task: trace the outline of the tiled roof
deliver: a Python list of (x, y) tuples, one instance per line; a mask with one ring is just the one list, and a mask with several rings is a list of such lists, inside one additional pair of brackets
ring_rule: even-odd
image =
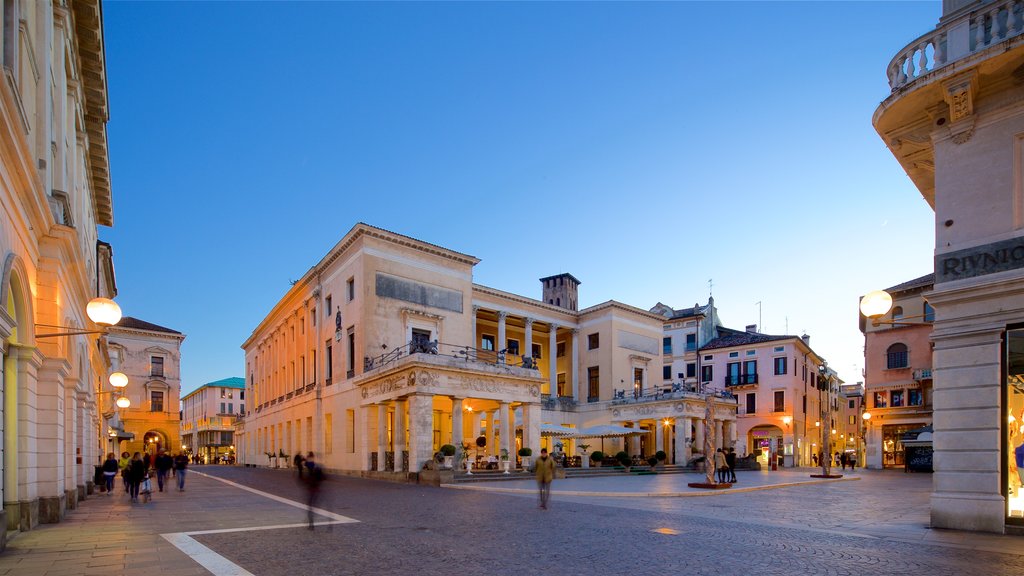
[(725, 348), (739, 346), (744, 346), (782, 340), (800, 338), (792, 335), (770, 335), (758, 333), (743, 332), (736, 330), (726, 329), (720, 328), (720, 336), (710, 341), (701, 348), (701, 350)]
[(182, 334), (181, 332), (168, 328), (144, 321), (131, 317), (126, 316), (121, 318), (116, 327), (131, 329), (170, 333), (173, 334)]
[(886, 289), (886, 292), (892, 293), (930, 286), (934, 285), (934, 272), (926, 275), (897, 285)]

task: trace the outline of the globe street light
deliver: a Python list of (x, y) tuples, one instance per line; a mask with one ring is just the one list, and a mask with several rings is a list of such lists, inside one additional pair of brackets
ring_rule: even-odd
[(120, 372), (113, 372), (109, 377), (109, 381), (112, 386), (116, 388), (123, 388), (127, 386), (128, 382), (128, 377), (124, 373)]

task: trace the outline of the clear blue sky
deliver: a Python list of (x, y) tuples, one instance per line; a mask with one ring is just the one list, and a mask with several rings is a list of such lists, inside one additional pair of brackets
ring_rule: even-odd
[(934, 215), (870, 125), (872, 112), (889, 91), (884, 72), (892, 56), (939, 20), (940, 2), (593, 3), (199, 3), (108, 2), (104, 6), (110, 109), (109, 131), (115, 224), (100, 235), (114, 246), (120, 305), (126, 314), (185, 332), (182, 391), (243, 372), (242, 342), (288, 288), (359, 220), (480, 257), (476, 282), (539, 299), (540, 277), (567, 271), (581, 279), (580, 307), (613, 299), (647, 309), (659, 301), (678, 308), (706, 302), (711, 278), (716, 303), (727, 327), (758, 323), (769, 333), (811, 334), (811, 345), (850, 383), (861, 380), (863, 338), (858, 330), (857, 296), (931, 272)]

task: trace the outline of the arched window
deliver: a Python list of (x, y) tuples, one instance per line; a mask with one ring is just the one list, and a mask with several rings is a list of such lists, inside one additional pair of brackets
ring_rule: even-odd
[(888, 347), (886, 355), (887, 359), (886, 365), (887, 369), (899, 369), (908, 367), (908, 350), (906, 345), (901, 343), (895, 343)]
[(899, 306), (894, 306), (892, 309), (892, 319), (897, 320), (901, 319), (904, 315), (903, 307)]

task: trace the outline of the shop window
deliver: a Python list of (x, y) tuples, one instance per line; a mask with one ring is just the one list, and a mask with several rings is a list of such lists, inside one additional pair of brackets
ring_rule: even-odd
[(885, 408), (888, 406), (887, 392), (874, 392), (874, 408)]
[(890, 402), (891, 407), (903, 407), (903, 402), (904, 394), (902, 390), (892, 391), (890, 398), (891, 404)]
[(908, 406), (920, 406), (923, 404), (922, 399), (922, 394), (921, 390), (917, 389), (908, 390), (907, 403)]

